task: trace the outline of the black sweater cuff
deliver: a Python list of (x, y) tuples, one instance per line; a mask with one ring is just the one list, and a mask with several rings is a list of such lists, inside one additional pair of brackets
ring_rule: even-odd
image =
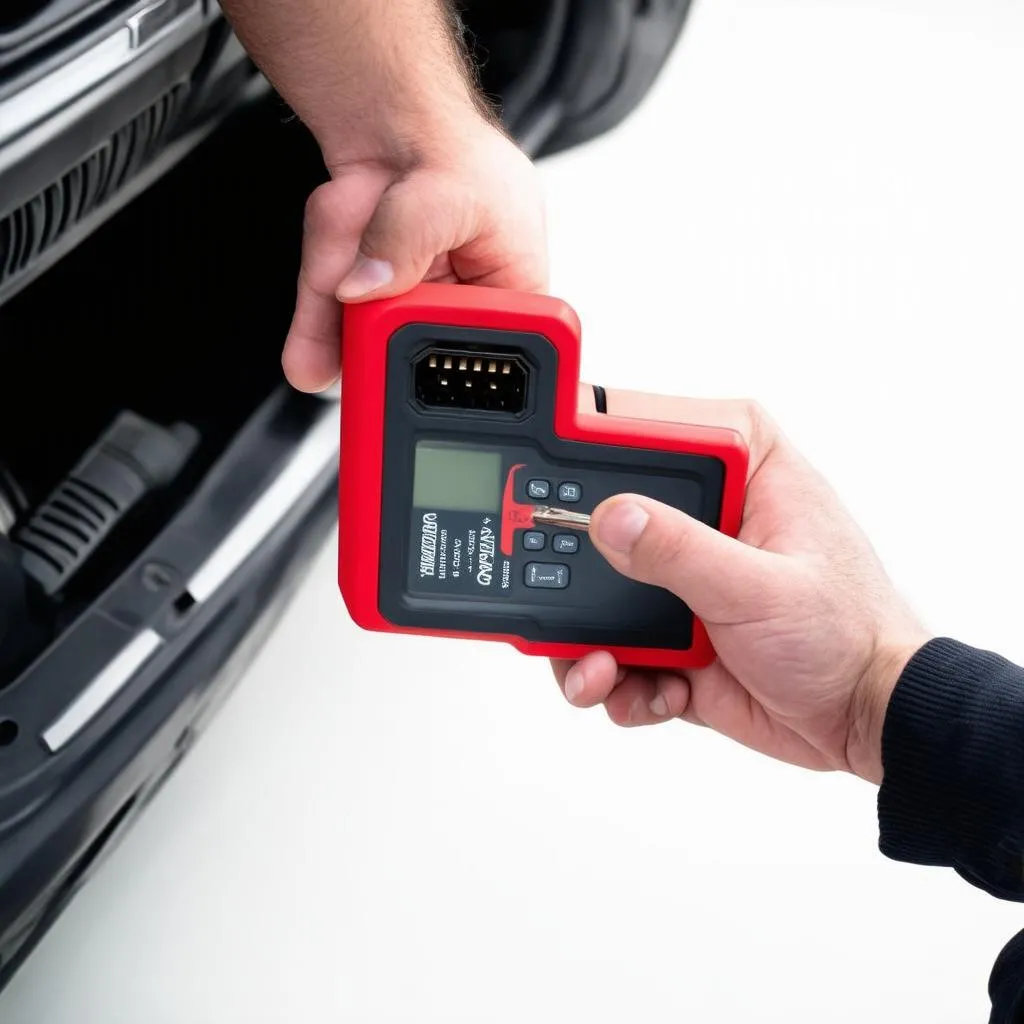
[(1024, 900), (1024, 670), (992, 653), (979, 651), (945, 638), (927, 643), (908, 664), (894, 690), (883, 727), (882, 754), (884, 777), (878, 800), (881, 852), (890, 858), (911, 863), (952, 867), (971, 883), (999, 898)]

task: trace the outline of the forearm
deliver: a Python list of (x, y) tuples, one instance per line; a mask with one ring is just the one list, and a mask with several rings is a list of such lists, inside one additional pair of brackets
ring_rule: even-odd
[(486, 108), (476, 89), (450, 0), (222, 0), (222, 7), (244, 46), (276, 89), (316, 137), (329, 167), (358, 162), (387, 161), (398, 166), (415, 166), (423, 149), (450, 132), (456, 134), (466, 118), (485, 114)]
[(999, 657), (943, 639), (927, 644), (908, 664), (893, 692), (885, 720), (882, 747), (884, 778), (878, 800), (882, 851), (895, 860), (953, 867), (967, 880), (997, 897), (1024, 902), (1024, 670)]

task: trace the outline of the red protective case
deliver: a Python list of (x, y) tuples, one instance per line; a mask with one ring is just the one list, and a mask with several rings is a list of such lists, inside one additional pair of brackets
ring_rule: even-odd
[[(464, 285), (424, 284), (402, 296), (345, 307), (342, 348), (342, 415), (339, 487), (339, 586), (349, 614), (359, 627), (373, 631), (505, 642), (526, 655), (575, 660), (597, 648), (569, 643), (532, 643), (519, 637), (458, 631), (443, 631), (395, 626), (381, 615), (378, 603), (387, 354), (389, 338), (409, 324), (430, 324), (463, 328), (536, 333), (546, 337), (559, 353), (554, 433), (567, 440), (711, 456), (725, 464), (725, 479), (718, 530), (735, 537), (741, 524), (749, 453), (741, 436), (730, 429), (619, 417), (598, 413), (581, 413), (578, 408), (581, 326), (575, 313), (566, 303), (551, 297)], [(681, 669), (704, 666), (714, 660), (714, 651), (703, 623), (695, 619), (692, 646), (687, 650), (606, 647), (621, 664), (638, 667)]]

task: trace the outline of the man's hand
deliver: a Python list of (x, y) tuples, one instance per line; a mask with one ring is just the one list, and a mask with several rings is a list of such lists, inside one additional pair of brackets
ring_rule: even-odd
[(607, 411), (617, 415), (729, 426), (742, 432), (752, 450), (748, 494), (739, 540), (730, 539), (678, 511), (639, 496), (616, 496), (594, 511), (591, 540), (616, 570), (633, 579), (668, 589), (682, 599), (706, 625), (719, 659), (710, 667), (681, 675), (621, 670), (608, 653), (593, 653), (577, 663), (555, 663), (555, 672), (569, 701), (580, 708), (603, 704), (614, 723), (645, 726), (679, 718), (711, 729), (769, 756), (814, 770), (847, 770), (876, 783), (881, 781), (881, 732), (887, 704), (901, 670), (929, 636), (896, 594), (870, 545), (827, 484), (799, 454), (761, 410), (747, 403), (694, 401), (610, 391)]
[(539, 292), (547, 288), (546, 228), (540, 188), (533, 164), (497, 128), (493, 112), (480, 94), (453, 0), (221, 0), (221, 6), (250, 55), (316, 138), (331, 178), (309, 199), (296, 311), (282, 357), (291, 384), (306, 392), (327, 389), (339, 375), (340, 304), (401, 293), (425, 279), (463, 281)]
[(331, 385), (339, 376), (340, 301), (351, 302), (400, 294), (424, 280), (465, 282), (528, 291), (543, 291), (547, 285), (546, 232), (541, 190), (533, 163), (508, 139), (475, 112), (469, 111), (454, 137), (435, 137), (416, 163), (409, 167), (373, 162), (342, 163), (332, 168), (331, 180), (314, 192), (307, 205), (302, 262), (295, 315), (285, 346), (283, 364), (290, 382), (300, 390), (319, 391)]

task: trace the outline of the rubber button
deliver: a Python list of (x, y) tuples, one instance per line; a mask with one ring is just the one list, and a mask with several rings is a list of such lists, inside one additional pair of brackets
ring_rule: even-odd
[(525, 584), (528, 588), (561, 590), (568, 587), (570, 576), (569, 567), (564, 565), (539, 563), (529, 563), (525, 569)]

